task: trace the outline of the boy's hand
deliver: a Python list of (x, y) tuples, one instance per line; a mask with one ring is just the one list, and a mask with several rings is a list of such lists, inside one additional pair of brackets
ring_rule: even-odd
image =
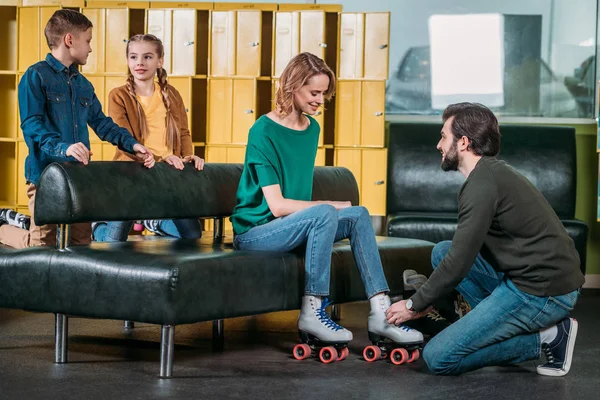
[(78, 141), (78, 143), (73, 144), (68, 147), (66, 153), (67, 156), (71, 156), (73, 157), (85, 165), (87, 165), (92, 154), (90, 150), (82, 143)]
[(183, 161), (181, 158), (174, 155), (172, 155), (165, 158), (165, 162), (179, 170), (183, 170), (184, 166)]
[(192, 162), (197, 170), (202, 170), (204, 166), (205, 162), (205, 160), (195, 155), (191, 155), (183, 158), (183, 161), (187, 163), (188, 162)]
[(154, 166), (155, 162), (154, 157), (150, 150), (148, 149), (144, 146), (138, 143), (136, 143), (133, 147), (136, 156), (142, 161), (143, 161), (145, 167), (150, 168)]

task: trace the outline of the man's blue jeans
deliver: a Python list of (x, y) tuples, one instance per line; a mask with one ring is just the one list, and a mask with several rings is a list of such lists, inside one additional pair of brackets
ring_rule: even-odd
[[(423, 356), (430, 370), (436, 374), (456, 375), (487, 366), (507, 365), (539, 359), (541, 347), (539, 331), (555, 324), (565, 318), (574, 307), (579, 295), (579, 289), (561, 296), (541, 297), (526, 293), (517, 288), (512, 281), (497, 271), (479, 254), (468, 275), (460, 283), (457, 288), (472, 308), (470, 312), (437, 335), (424, 347)], [(449, 250), (451, 241), (437, 243), (432, 252), (432, 267), (436, 268)]]
[(305, 295), (325, 296), (329, 295), (331, 258), (334, 242), (349, 238), (352, 251), (367, 294), (369, 298), (379, 293), (389, 291), (383, 270), (370, 217), (366, 208), (360, 206), (347, 208), (338, 211), (331, 205), (319, 204), (273, 220), (265, 224), (256, 226), (244, 233), (236, 236), (234, 240), (234, 248), (244, 250), (287, 252), (306, 244), (305, 259)]
[[(182, 238), (197, 239), (201, 237), (202, 233), (201, 227), (198, 219), (176, 219), (172, 220), (159, 220), (159, 228), (165, 235), (176, 238)], [(111, 221), (104, 224), (98, 225), (93, 233), (95, 241), (102, 242), (106, 242), (127, 241), (128, 235), (135, 221)]]

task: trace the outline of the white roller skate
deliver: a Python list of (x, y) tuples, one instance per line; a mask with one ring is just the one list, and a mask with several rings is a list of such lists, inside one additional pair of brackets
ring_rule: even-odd
[(372, 345), (365, 347), (363, 354), (364, 359), (370, 363), (379, 359), (385, 359), (389, 353), (392, 363), (398, 365), (415, 361), (420, 357), (420, 349), (423, 344), (423, 336), (420, 332), (405, 325), (396, 326), (388, 323), (386, 316), (386, 311), (391, 305), (391, 301), (388, 295), (378, 295), (370, 298), (370, 303), (371, 309), (368, 320), (368, 335)]
[(305, 359), (312, 355), (317, 356), (324, 363), (328, 363), (345, 359), (349, 353), (347, 346), (348, 342), (352, 340), (353, 336), (351, 332), (331, 320), (325, 309), (329, 304), (326, 299), (322, 302), (321, 298), (317, 296), (304, 296), (302, 299), (302, 306), (298, 321), (298, 326), (300, 338), (302, 343), (295, 346), (293, 350), (293, 354), (294, 358), (301, 360)]

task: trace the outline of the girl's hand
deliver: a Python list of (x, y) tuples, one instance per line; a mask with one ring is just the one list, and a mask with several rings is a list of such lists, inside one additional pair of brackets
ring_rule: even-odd
[(352, 206), (350, 201), (331, 201), (328, 203), (335, 207), (338, 211), (342, 209), (347, 208)]
[(136, 143), (133, 147), (133, 149), (137, 158), (142, 162), (143, 162), (145, 167), (147, 168), (151, 168), (154, 166), (155, 162), (154, 157), (152, 153), (149, 149), (142, 145), (138, 143)]
[(173, 166), (177, 169), (179, 170), (183, 170), (184, 166), (183, 161), (181, 158), (174, 155), (172, 155), (165, 158), (164, 161)]
[(204, 164), (205, 164), (205, 160), (195, 155), (191, 155), (183, 158), (184, 163), (185, 162), (189, 162), (193, 163), (195, 168), (198, 170), (203, 170)]

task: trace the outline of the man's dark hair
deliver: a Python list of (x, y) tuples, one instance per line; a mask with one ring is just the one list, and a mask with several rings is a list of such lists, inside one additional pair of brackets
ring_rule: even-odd
[(68, 9), (60, 9), (55, 12), (49, 20), (45, 28), (44, 32), (49, 48), (52, 49), (58, 46), (68, 32), (75, 36), (76, 36), (84, 32), (93, 26), (92, 22), (83, 14), (77, 11)]
[(482, 104), (475, 103), (464, 102), (450, 105), (444, 110), (443, 117), (444, 122), (454, 116), (451, 126), (451, 130), (456, 140), (464, 136), (468, 138), (470, 143), (468, 148), (475, 154), (481, 156), (495, 156), (499, 153), (501, 137), (497, 118), (491, 110)]

